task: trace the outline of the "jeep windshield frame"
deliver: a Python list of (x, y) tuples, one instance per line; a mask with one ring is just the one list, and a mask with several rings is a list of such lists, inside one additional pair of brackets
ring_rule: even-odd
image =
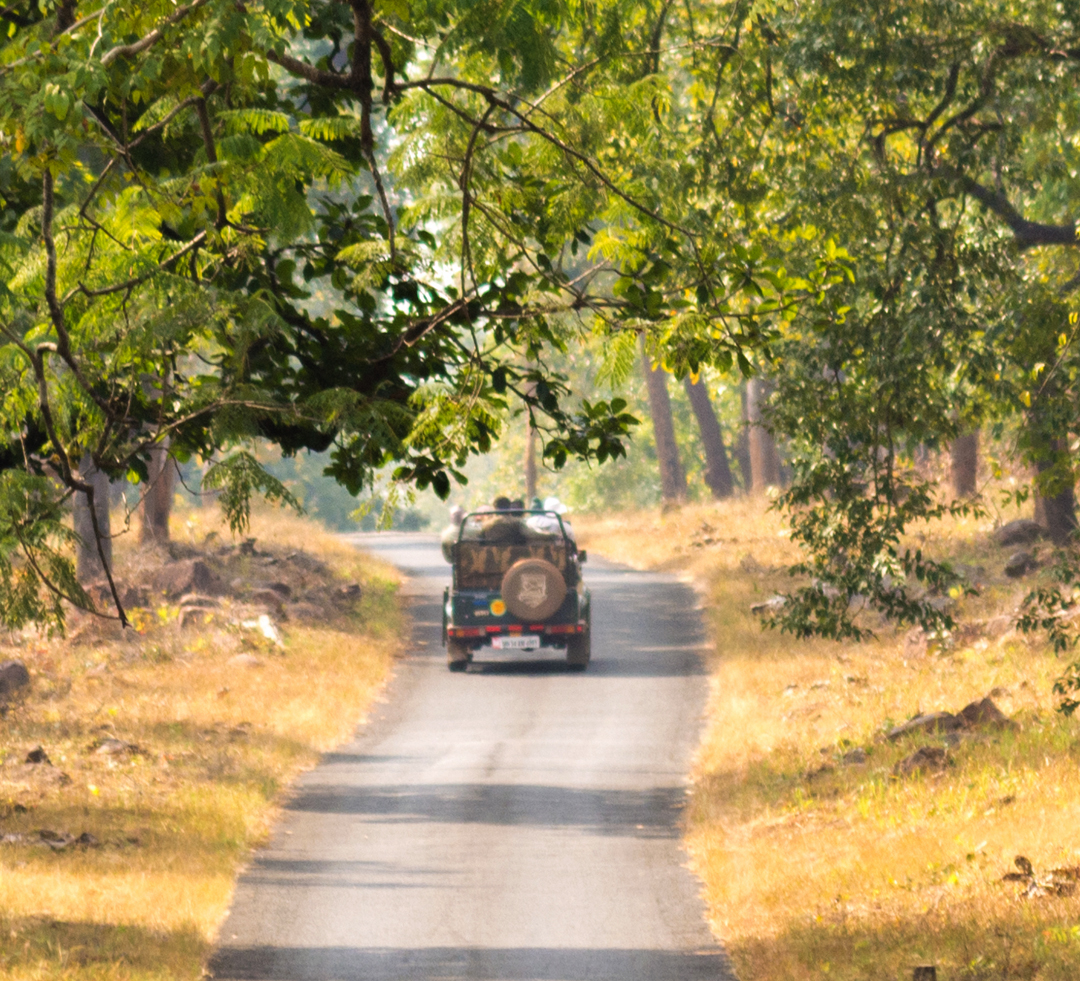
[(478, 511), (468, 513), (463, 517), (459, 528), (457, 542), (469, 541), (492, 544), (502, 544), (496, 540), (489, 542), (483, 537), (483, 528), (478, 520), (473, 525), (473, 530), (479, 533), (475, 538), (471, 530), (468, 538), (464, 537), (471, 519), (484, 519), (488, 521), (504, 518), (518, 518), (524, 524), (531, 516), (543, 516), (556, 518), (561, 536), (568, 547), (576, 551), (576, 543), (572, 537), (567, 534), (565, 525), (559, 512), (545, 509), (506, 509), (504, 510)]

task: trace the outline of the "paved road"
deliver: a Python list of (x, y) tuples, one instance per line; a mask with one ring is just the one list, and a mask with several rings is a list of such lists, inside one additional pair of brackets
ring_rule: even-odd
[(704, 924), (697, 883), (683, 865), (678, 833), (685, 774), (697, 738), (706, 685), (698, 655), (703, 639), (692, 590), (668, 578), (590, 564), (585, 572), (593, 593), (593, 660), (586, 674), (569, 673), (558, 660), (475, 662), (464, 675), (449, 673), (440, 641), (440, 601), (449, 573), (432, 536), (383, 534), (357, 537), (358, 543), (409, 571), (414, 620), (413, 653), (401, 666), (382, 707), (356, 737), (302, 779), (271, 841), (243, 876), (211, 967), (216, 978), (311, 981), (720, 981), (734, 976)]

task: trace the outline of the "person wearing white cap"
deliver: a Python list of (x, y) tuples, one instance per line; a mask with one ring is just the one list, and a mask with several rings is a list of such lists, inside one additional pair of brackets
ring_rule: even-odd
[(445, 561), (453, 563), (451, 547), (458, 540), (460, 527), (466, 513), (460, 505), (453, 505), (449, 511), (450, 523), (441, 534), (441, 548)]
[(575, 541), (574, 533), (568, 519), (563, 517), (561, 528), (559, 519), (554, 514), (564, 516), (568, 513), (569, 509), (566, 505), (561, 503), (557, 497), (550, 496), (543, 501), (543, 511), (555, 513), (535, 514), (527, 520), (526, 525), (528, 529), (537, 534), (544, 536), (560, 536), (565, 528), (566, 537)]

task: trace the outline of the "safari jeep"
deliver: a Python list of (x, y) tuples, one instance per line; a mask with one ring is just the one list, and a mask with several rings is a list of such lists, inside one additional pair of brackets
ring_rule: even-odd
[(476, 650), (489, 644), (493, 649), (530, 651), (551, 647), (565, 652), (568, 667), (583, 671), (590, 660), (590, 593), (582, 584), (581, 567), (587, 553), (578, 549), (557, 512), (531, 510), (470, 513), (463, 519), (456, 540), (443, 548), (453, 567), (453, 581), (444, 594), (443, 633), (450, 671), (464, 671)]

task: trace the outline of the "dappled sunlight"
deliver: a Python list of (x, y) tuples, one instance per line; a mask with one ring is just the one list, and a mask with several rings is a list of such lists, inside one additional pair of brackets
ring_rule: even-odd
[[(1007, 552), (990, 542), (991, 518), (969, 518), (914, 531), (910, 541), (939, 557), (966, 564), (981, 583), (980, 595), (956, 599), (957, 631), (940, 640), (873, 621), (878, 637), (862, 643), (801, 640), (762, 629), (750, 606), (793, 586), (784, 569), (796, 556), (778, 515), (763, 500), (743, 499), (641, 515), (578, 519), (579, 536), (592, 552), (643, 568), (658, 567), (693, 575), (704, 594), (705, 614), (714, 646), (707, 722), (695, 764), (686, 840), (692, 866), (702, 879), (710, 920), (745, 981), (831, 977), (854, 979), (909, 976), (912, 964), (937, 963), (945, 976), (1071, 978), (1080, 943), (1072, 927), (1080, 911), (1077, 897), (1019, 900), (1017, 885), (1001, 880), (1021, 854), (1039, 871), (1080, 865), (1080, 723), (1056, 713), (1052, 685), (1063, 666), (1040, 638), (1024, 638), (1007, 621), (1032, 583), (1018, 584), (1001, 573)], [(953, 735), (929, 731), (887, 740), (889, 729), (921, 713), (959, 710), (989, 695), (1016, 729), (977, 728)], [(942, 765), (901, 774), (899, 764), (924, 746), (941, 750)]]

